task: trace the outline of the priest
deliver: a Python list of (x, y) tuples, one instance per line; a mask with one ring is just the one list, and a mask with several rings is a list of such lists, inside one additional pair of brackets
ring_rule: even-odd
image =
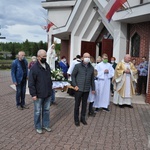
[(131, 61), (131, 56), (128, 54), (126, 54), (123, 60), (117, 64), (115, 71), (115, 74), (112, 81), (114, 85), (114, 91), (115, 89), (113, 103), (116, 104), (117, 104), (122, 108), (126, 106), (126, 107), (133, 108), (132, 103), (131, 105), (132, 98), (135, 93), (134, 84), (136, 82), (136, 78), (137, 70)]

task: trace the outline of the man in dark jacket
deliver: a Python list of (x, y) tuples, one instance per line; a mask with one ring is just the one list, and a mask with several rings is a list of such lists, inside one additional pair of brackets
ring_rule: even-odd
[(12, 62), (11, 69), (11, 74), (12, 80), (16, 87), (16, 103), (17, 109), (22, 110), (24, 108), (28, 108), (25, 104), (25, 100), (26, 86), (28, 71), (28, 64), (26, 59), (25, 58), (25, 52), (23, 51), (19, 51), (17, 58)]
[(51, 131), (50, 126), (50, 115), (49, 117), (50, 111), (50, 104), (52, 88), (51, 73), (50, 67), (46, 62), (46, 51), (41, 49), (42, 50), (39, 50), (37, 54), (38, 60), (31, 69), (29, 75), (29, 83), (28, 83), (30, 94), (31, 95), (34, 102), (34, 123), (37, 133), (41, 134), (42, 132), (42, 128), (49, 132)]
[(94, 74), (94, 69), (90, 62), (90, 54), (88, 53), (84, 53), (83, 56), (83, 61), (80, 63), (75, 65), (75, 66), (71, 75), (72, 80), (72, 84), (74, 87), (76, 92), (75, 93), (75, 100), (74, 117), (75, 125), (78, 126), (80, 125), (79, 118), (79, 109), (81, 101), (82, 100), (81, 118), (80, 122), (81, 121), (84, 125), (87, 125), (87, 123), (85, 119), (86, 113), (87, 103), (87, 99), (89, 94), (90, 88), (92, 89), (92, 93), (95, 94)]

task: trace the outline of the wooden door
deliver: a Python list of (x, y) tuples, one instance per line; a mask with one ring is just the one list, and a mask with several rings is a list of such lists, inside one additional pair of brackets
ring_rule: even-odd
[(111, 39), (103, 39), (101, 45), (101, 56), (104, 52), (105, 53), (108, 55), (109, 62), (111, 58), (113, 53), (113, 40)]
[(92, 56), (93, 56), (95, 60), (96, 54), (96, 44), (97, 43), (93, 42), (82, 41), (81, 46), (81, 55), (82, 57), (84, 53), (87, 52)]

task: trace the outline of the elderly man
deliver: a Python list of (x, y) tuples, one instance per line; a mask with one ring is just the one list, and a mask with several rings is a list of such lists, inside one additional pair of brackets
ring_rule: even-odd
[(115, 71), (115, 73), (114, 77), (112, 81), (114, 84), (114, 91), (115, 89), (113, 103), (115, 104), (119, 104), (119, 105), (122, 109), (125, 105), (126, 106), (130, 108), (134, 108), (133, 107), (131, 104), (132, 97), (135, 93), (135, 91), (133, 83), (136, 82), (136, 78), (135, 76), (137, 72), (137, 70), (133, 64), (131, 62), (131, 58), (129, 54), (127, 54), (126, 56), (125, 54), (124, 60), (123, 60), (117, 64)]
[(11, 73), (12, 80), (16, 87), (16, 105), (18, 110), (28, 109), (29, 107), (25, 105), (25, 101), (26, 85), (27, 81), (28, 69), (28, 63), (26, 59), (25, 58), (25, 52), (23, 51), (19, 51), (18, 56), (18, 58), (17, 58), (12, 62)]
[(44, 129), (49, 132), (51, 131), (50, 126), (50, 103), (52, 91), (52, 87), (51, 74), (50, 66), (46, 63), (46, 51), (41, 49), (41, 50), (38, 51), (37, 56), (38, 60), (31, 69), (29, 75), (29, 83), (28, 83), (30, 94), (34, 103), (34, 122), (35, 128), (37, 133), (41, 134), (43, 132), (42, 129)]
[(74, 117), (75, 125), (78, 126), (80, 125), (79, 118), (79, 109), (81, 101), (82, 101), (81, 117), (80, 121), (85, 125), (87, 125), (87, 123), (85, 119), (86, 115), (87, 101), (90, 89), (90, 87), (93, 94), (95, 94), (94, 74), (94, 69), (90, 62), (90, 54), (88, 53), (84, 53), (83, 56), (83, 61), (80, 63), (76, 64), (71, 75), (72, 80), (72, 84), (75, 88), (75, 100)]

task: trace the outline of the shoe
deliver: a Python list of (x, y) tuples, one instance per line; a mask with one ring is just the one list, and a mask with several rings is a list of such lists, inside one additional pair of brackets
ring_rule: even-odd
[(103, 108), (103, 111), (109, 112), (110, 110), (107, 108)]
[(24, 109), (20, 106), (17, 106), (18, 111), (19, 110), (23, 110)]
[(51, 102), (51, 105), (59, 105), (55, 102)]
[(97, 107), (94, 112), (96, 113), (100, 111), (99, 107), (98, 109)]
[(22, 106), (23, 109), (28, 109), (30, 108), (26, 105)]
[(78, 121), (76, 122), (75, 123), (76, 126), (80, 126), (80, 124)]
[(124, 108), (124, 105), (119, 105), (120, 108)]
[(61, 90), (61, 92), (64, 92), (64, 90)]
[(131, 105), (125, 105), (129, 108), (133, 108), (133, 106)]
[(93, 112), (89, 112), (88, 115), (90, 117), (95, 117), (96, 115), (97, 114)]
[(81, 120), (81, 123), (83, 123), (83, 125), (87, 125), (87, 122), (85, 120)]
[(47, 127), (44, 127), (42, 128), (49, 132), (51, 132), (51, 128)]
[(36, 131), (38, 134), (42, 134), (42, 129), (36, 129)]

